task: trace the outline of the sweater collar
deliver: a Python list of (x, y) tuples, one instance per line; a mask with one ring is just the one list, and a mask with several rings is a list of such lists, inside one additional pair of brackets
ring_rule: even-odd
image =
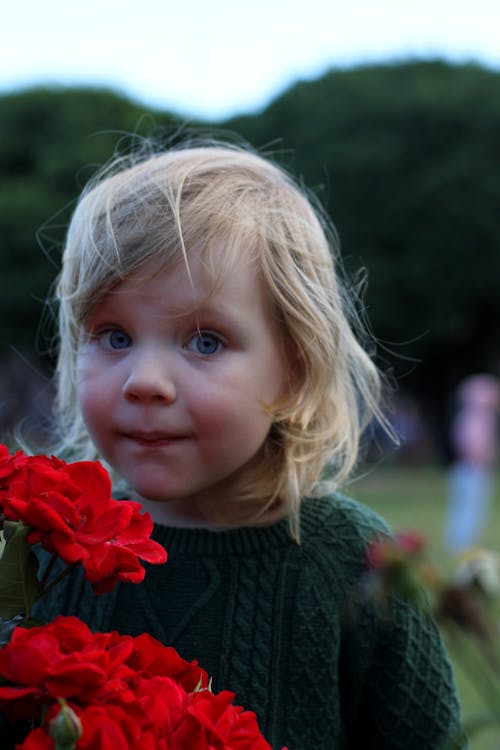
[[(153, 532), (152, 537), (166, 548), (170, 554), (184, 553), (201, 555), (208, 554), (220, 554), (245, 555), (263, 552), (296, 544), (291, 535), (288, 518), (284, 518), (274, 524), (266, 526), (252, 526), (218, 530), (211, 530), (200, 528), (189, 528), (169, 527), (156, 524)], [(331, 507), (331, 503), (325, 498), (308, 498), (302, 503), (301, 512), (301, 532), (309, 534), (320, 525), (326, 510)]]
[(288, 520), (284, 519), (274, 524), (267, 526), (244, 527), (232, 529), (212, 530), (197, 528), (178, 528), (155, 525), (152, 538), (162, 544), (170, 553), (209, 554), (229, 554), (244, 555), (267, 551), (274, 548), (290, 545), (293, 541), (290, 534)]

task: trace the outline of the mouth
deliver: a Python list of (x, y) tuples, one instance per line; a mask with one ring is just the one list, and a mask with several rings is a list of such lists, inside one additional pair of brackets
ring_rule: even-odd
[(135, 432), (126, 432), (122, 434), (125, 439), (138, 445), (151, 448), (171, 445), (187, 439), (186, 435), (159, 432), (156, 431), (152, 432), (133, 431)]

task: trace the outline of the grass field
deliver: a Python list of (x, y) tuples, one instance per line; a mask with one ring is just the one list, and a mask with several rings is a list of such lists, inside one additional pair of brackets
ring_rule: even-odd
[[(446, 473), (442, 468), (434, 467), (416, 468), (412, 467), (388, 466), (371, 470), (369, 474), (348, 486), (347, 494), (369, 506), (384, 516), (394, 530), (414, 529), (424, 533), (433, 556), (442, 570), (452, 562), (443, 550), (442, 540), (446, 506)], [(482, 703), (475, 687), (463, 672), (458, 661), (454, 661), (454, 665), (463, 714), (465, 720), (482, 713)], [(480, 546), (500, 551), (500, 475), (496, 483), (496, 493), (489, 521)], [(500, 750), (500, 728), (494, 732), (485, 731), (475, 736), (471, 741), (471, 750)]]

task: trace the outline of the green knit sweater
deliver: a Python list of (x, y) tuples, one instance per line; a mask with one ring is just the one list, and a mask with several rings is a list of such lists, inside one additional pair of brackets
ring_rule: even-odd
[(148, 566), (145, 582), (139, 585), (122, 584), (109, 594), (96, 597), (79, 575), (48, 601), (43, 616), (48, 620), (60, 613), (78, 615), (96, 630), (115, 630), (133, 635), (146, 631), (163, 642), (175, 647), (185, 659), (196, 659), (212, 676), (214, 690), (228, 689), (236, 692), (236, 702), (256, 712), (262, 732), (275, 750), (287, 745), (288, 750), (400, 749), (438, 750), (459, 731), (459, 710), (451, 670), (434, 623), (402, 602), (394, 602), (391, 622), (376, 617), (369, 607), (353, 610), (349, 606), (364, 566), (366, 543), (376, 534), (388, 532), (381, 518), (352, 500), (338, 496), (306, 500), (301, 512), (301, 545), (291, 539), (286, 520), (268, 527), (216, 531), (155, 527), (154, 538), (166, 546), (170, 558), (165, 566)]

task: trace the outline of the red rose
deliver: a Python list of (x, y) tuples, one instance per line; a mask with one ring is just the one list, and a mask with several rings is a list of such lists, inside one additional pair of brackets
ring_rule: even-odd
[[(113, 696), (106, 695), (102, 701), (83, 706), (73, 702), (70, 707), (81, 723), (82, 735), (77, 744), (78, 750), (167, 750), (171, 747), (171, 739), (176, 728), (182, 720), (187, 693), (171, 679), (166, 677), (144, 678), (131, 679), (130, 689), (125, 689)], [(59, 705), (52, 705), (46, 715), (43, 727), (31, 733), (19, 750), (44, 750), (55, 746), (46, 743), (50, 733), (50, 722), (59, 713)]]
[(141, 742), (136, 745), (143, 748), (144, 737), (153, 742), (153, 748), (161, 747), (165, 741), (170, 748), (171, 739), (183, 717), (188, 694), (182, 687), (169, 677), (155, 676), (153, 677), (138, 677), (130, 682), (130, 689), (115, 696), (112, 700), (113, 705), (119, 705), (141, 730)]
[[(255, 714), (232, 704), (234, 694), (226, 691), (214, 696), (207, 688), (196, 689), (208, 682), (207, 674), (194, 662), (185, 662), (173, 648), (166, 647), (147, 634), (134, 638), (116, 633), (92, 633), (86, 625), (75, 617), (59, 617), (50, 624), (30, 629), (15, 628), (10, 642), (0, 650), (0, 675), (12, 684), (0, 686), (0, 707), (10, 718), (37, 718), (45, 707), (42, 726), (30, 733), (18, 750), (53, 750), (52, 732), (66, 731), (65, 719), (71, 716), (81, 735), (77, 742), (77, 750), (238, 750), (271, 750), (259, 731)], [(61, 698), (68, 699), (63, 709), (59, 704)]]
[(29, 629), (19, 627), (14, 629), (10, 642), (0, 650), (0, 674), (13, 685), (0, 686), (0, 707), (15, 718), (33, 716), (37, 706), (48, 704), (60, 697), (87, 702), (123, 690), (132, 672), (124, 663), (132, 651), (133, 639), (128, 636), (120, 636), (116, 633), (94, 635), (86, 625), (75, 617), (58, 617), (50, 624)]
[[(78, 750), (133, 750), (144, 747), (140, 744), (141, 736), (140, 729), (122, 708), (115, 706), (105, 706), (97, 705), (81, 709), (73, 708), (82, 724), (83, 733), (76, 746)], [(43, 727), (33, 730), (26, 738), (22, 745), (17, 746), (17, 750), (54, 750), (54, 741), (51, 737), (49, 726), (50, 720), (59, 712), (59, 705), (54, 705), (46, 715)], [(157, 750), (151, 747), (145, 750)]]
[(25, 464), (28, 458), (22, 451), (18, 451), (15, 455), (11, 455), (5, 445), (0, 444), (0, 488), (2, 485), (4, 480), (13, 475), (17, 469)]
[(37, 728), (29, 733), (29, 734), (21, 745), (16, 745), (16, 750), (54, 750), (54, 742), (50, 737), (46, 731), (41, 728)]
[(82, 721), (83, 734), (77, 745), (78, 750), (129, 750), (143, 748), (141, 727), (121, 706), (107, 705), (92, 705), (78, 712), (81, 723)]
[(41, 543), (49, 552), (57, 555), (68, 564), (81, 563), (85, 577), (90, 580), (96, 594), (111, 590), (118, 580), (140, 582), (144, 577), (145, 572), (140, 560), (152, 563), (164, 563), (168, 556), (162, 546), (149, 538), (154, 527), (149, 514), (141, 514), (141, 504), (128, 501), (116, 501), (111, 496), (111, 483), (108, 474), (99, 462), (78, 462), (67, 464), (54, 457), (39, 456), (29, 457), (20, 452), (12, 457), (3, 446), (0, 455), (0, 506), (8, 519), (21, 522), (32, 529), (28, 537), (29, 544)]
[(151, 676), (168, 676), (182, 686), (188, 693), (196, 689), (208, 687), (209, 680), (208, 675), (195, 661), (189, 662), (183, 659), (174, 648), (166, 646), (148, 634), (143, 634), (134, 638), (133, 650), (127, 661), (127, 665), (137, 672)]
[(255, 714), (231, 703), (235, 695), (227, 690), (215, 695), (207, 691), (201, 691), (190, 696), (190, 702), (186, 709), (183, 719), (173, 738), (172, 750), (185, 750), (190, 747), (199, 750), (271, 750), (270, 746), (260, 733)]

